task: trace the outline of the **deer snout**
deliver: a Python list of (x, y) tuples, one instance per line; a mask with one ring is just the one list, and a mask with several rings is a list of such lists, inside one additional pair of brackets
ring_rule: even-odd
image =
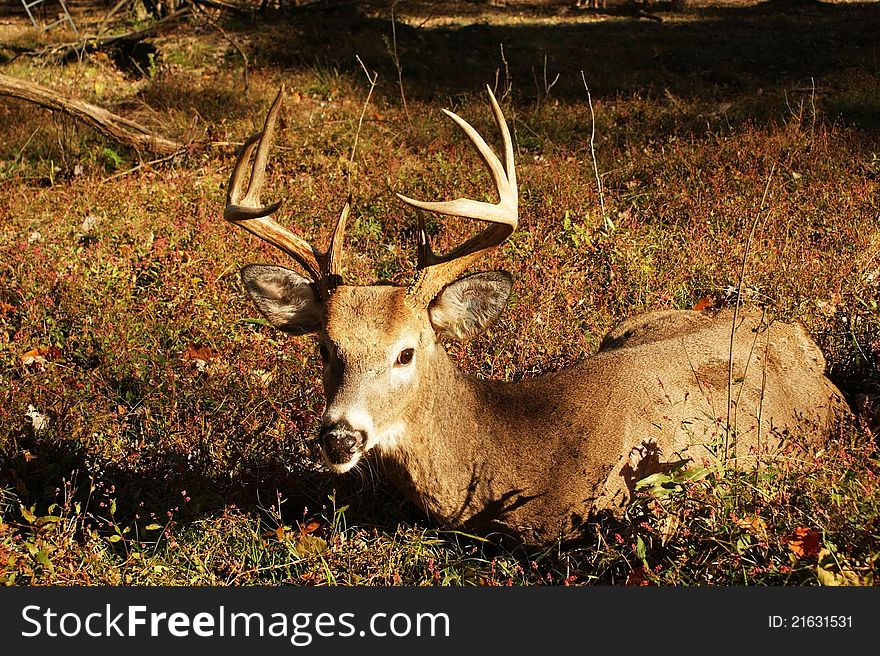
[(354, 456), (362, 450), (366, 442), (366, 435), (364, 431), (354, 429), (351, 425), (344, 421), (324, 425), (321, 429), (319, 437), (324, 452), (330, 464), (337, 465), (343, 465), (351, 461)]

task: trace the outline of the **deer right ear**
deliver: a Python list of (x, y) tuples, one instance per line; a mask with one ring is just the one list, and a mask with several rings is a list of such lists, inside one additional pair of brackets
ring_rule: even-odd
[(275, 328), (294, 335), (300, 335), (320, 331), (324, 306), (317, 295), (312, 281), (285, 267), (266, 265), (248, 265), (241, 270), (241, 279), (246, 289), (260, 311)]
[(512, 277), (507, 273), (500, 270), (469, 275), (447, 285), (430, 304), (429, 311), (431, 322), (441, 339), (458, 340), (470, 338), (480, 333), (499, 316), (506, 304), (512, 289)]

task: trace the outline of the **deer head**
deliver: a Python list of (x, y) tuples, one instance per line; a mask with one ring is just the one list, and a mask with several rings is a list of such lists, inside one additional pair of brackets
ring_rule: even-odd
[[(423, 202), (397, 194), (403, 202), (419, 210), (418, 276), (409, 288), (384, 285), (349, 286), (342, 283), (341, 268), (344, 236), (351, 200), (344, 205), (326, 251), (320, 251), (270, 218), (281, 207), (281, 202), (263, 205), (260, 199), (267, 159), (283, 95), (282, 87), (270, 109), (263, 130), (245, 141), (230, 178), (224, 218), (284, 251), (301, 265), (308, 277), (275, 265), (247, 265), (242, 271), (243, 284), (261, 312), (274, 327), (294, 335), (317, 333), (323, 365), (323, 380), (326, 402), (320, 435), (321, 446), (328, 467), (339, 474), (353, 468), (369, 450), (390, 451), (407, 436), (408, 425), (430, 409), (425, 407), (426, 388), (439, 386), (456, 372), (448, 364), (443, 341), (467, 339), (480, 332), (501, 313), (511, 290), (511, 278), (506, 272), (494, 271), (459, 277), (467, 268), (513, 233), (518, 221), (518, 195), (511, 138), (505, 119), (490, 89), (489, 100), (503, 141), (503, 164), (473, 127), (451, 111), (443, 110), (465, 132), (487, 166), (500, 199), (496, 205), (464, 198), (443, 202)], [(444, 255), (432, 252), (421, 210), (478, 220), (488, 224), (483, 230)], [(243, 190), (245, 173), (252, 156), (253, 162), (247, 190)]]

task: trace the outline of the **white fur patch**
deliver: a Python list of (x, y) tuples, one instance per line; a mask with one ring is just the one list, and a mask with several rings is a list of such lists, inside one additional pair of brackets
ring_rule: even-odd
[(347, 472), (356, 466), (362, 457), (360, 452), (355, 453), (351, 460), (346, 463), (338, 464), (331, 463), (321, 449), (324, 457), (324, 463), (334, 474), (342, 474)]
[(400, 442), (406, 434), (407, 428), (405, 421), (397, 421), (379, 435), (375, 441), (375, 445), (381, 453), (386, 454), (396, 449)]

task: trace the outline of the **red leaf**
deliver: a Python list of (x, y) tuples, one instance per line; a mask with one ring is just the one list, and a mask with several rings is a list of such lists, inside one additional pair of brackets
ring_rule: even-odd
[(799, 558), (805, 557), (808, 558), (816, 557), (819, 553), (821, 545), (820, 533), (815, 529), (801, 527), (796, 529), (793, 533), (784, 538), (784, 542), (793, 553)]
[(652, 584), (646, 575), (644, 566), (640, 566), (633, 569), (628, 576), (625, 585), (630, 586), (648, 586)]

